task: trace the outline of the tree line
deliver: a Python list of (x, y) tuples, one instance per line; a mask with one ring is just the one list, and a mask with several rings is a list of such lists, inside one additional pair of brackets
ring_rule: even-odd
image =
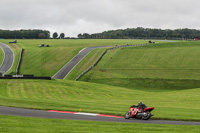
[(20, 30), (12, 30), (14, 31), (8, 30), (1, 30), (0, 28), (0, 38), (9, 39), (46, 39), (50, 38), (50, 32), (46, 30), (22, 30), (24, 29)]
[(191, 39), (196, 38), (200, 39), (200, 30), (184, 28), (185, 29), (174, 29), (176, 30), (168, 29), (164, 29), (166, 30), (160, 29), (156, 29), (137, 27), (139, 28), (131, 28), (115, 30), (105, 31), (101, 33), (91, 34), (86, 33), (80, 34), (78, 34), (77, 38), (90, 39), (143, 39), (147, 38), (158, 39)]
[[(185, 29), (174, 29), (176, 30), (168, 29), (156, 29), (137, 27), (139, 28), (131, 28), (115, 30), (111, 30), (102, 32), (103, 33), (90, 34), (86, 33), (80, 34), (79, 33), (77, 37), (81, 39), (192, 39), (196, 38), (200, 39), (200, 30), (184, 28)], [(1, 30), (0, 28), (0, 38), (9, 39), (49, 39), (50, 37), (50, 32), (47, 30), (35, 30), (37, 29), (31, 30), (23, 30), (25, 29), (19, 30), (12, 30), (14, 31), (8, 30)], [(59, 36), (57, 32), (54, 32), (53, 34), (53, 38), (56, 39), (56, 38), (65, 39), (70, 39), (70, 37), (68, 37), (66, 38), (64, 33), (61, 33)]]

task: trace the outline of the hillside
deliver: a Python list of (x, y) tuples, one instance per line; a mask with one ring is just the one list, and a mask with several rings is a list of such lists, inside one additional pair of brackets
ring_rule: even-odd
[[(20, 70), (20, 74), (33, 74), (36, 76), (52, 76), (58, 71), (69, 61), (82, 49), (86, 47), (99, 46), (105, 46), (124, 45), (128, 43), (129, 44), (136, 44), (147, 43), (147, 41), (145, 40), (109, 40), (93, 39), (95, 40), (90, 39), (86, 40), (78, 39), (47, 39), (41, 40), (43, 39), (33, 40), (35, 39), (30, 40), (22, 39), (23, 40), (18, 40), (17, 44), (9, 44), (8, 42), (12, 40), (1, 40), (1, 42), (5, 43), (12, 48), (15, 53), (15, 64), (11, 70), (9, 71), (13, 71), (15, 72), (21, 48), (25, 49), (24, 53)], [(50, 45), (50, 47), (40, 47), (38, 46), (44, 43), (46, 45)]]
[[(127, 48), (111, 50), (107, 52), (107, 53), (96, 67), (86, 74), (80, 80), (84, 81), (93, 82), (112, 85), (127, 87), (131, 88), (132, 86), (136, 86), (140, 85), (148, 87), (148, 85), (153, 87), (157, 86), (153, 83), (156, 82), (158, 87), (165, 86), (169, 88), (173, 86), (172, 88), (181, 89), (181, 85), (185, 88), (200, 87), (197, 80), (200, 80), (200, 75), (199, 77), (200, 69), (200, 59), (198, 58), (200, 55), (199, 51), (200, 47), (199, 42), (177, 42), (173, 43), (167, 43), (150, 45), (148, 46)], [(192, 83), (192, 85), (183, 84), (186, 80), (190, 83)], [(148, 84), (142, 84), (145, 80)], [(172, 85), (175, 81), (178, 85)], [(171, 86), (169, 86), (171, 82)], [(112, 59), (109, 58), (112, 57)]]
[[(181, 42), (176, 43), (167, 44), (152, 45), (140, 47), (124, 48), (123, 50), (119, 49), (114, 50), (110, 50), (99, 64), (100, 69), (107, 71), (111, 71), (122, 74), (123, 76), (141, 78), (156, 78), (179, 79), (200, 79), (198, 74), (198, 70), (200, 66), (200, 59), (198, 58), (200, 55), (200, 42)], [(188, 74), (192, 72), (190, 71), (194, 71), (197, 73)], [(112, 56), (112, 59), (108, 58)], [(121, 70), (124, 73), (120, 73)], [(184, 73), (181, 72), (184, 71)]]
[[(157, 114), (152, 118), (163, 119), (190, 120), (199, 120), (200, 116), (198, 112), (200, 107), (194, 105), (198, 105), (200, 100), (199, 96), (200, 92), (200, 89), (190, 89), (176, 90), (166, 89), (163, 93), (163, 90), (161, 89), (155, 91), (147, 89), (143, 90), (137, 90), (137, 88), (129, 89), (121, 87), (97, 84), (93, 83), (79, 82), (67, 80), (5, 80), (0, 80), (0, 105), (6, 106), (10, 106), (26, 108), (38, 109), (49, 110), (49, 109), (70, 111), (77, 111), (81, 108), (83, 112), (89, 112), (105, 114), (110, 114), (119, 115), (123, 116), (132, 104), (136, 104), (141, 100), (149, 106), (155, 106), (156, 108), (152, 113)], [(194, 108), (191, 110), (191, 106)]]

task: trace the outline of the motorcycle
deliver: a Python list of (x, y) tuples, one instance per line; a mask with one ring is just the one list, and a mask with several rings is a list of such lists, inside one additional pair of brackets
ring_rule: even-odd
[(141, 109), (137, 106), (134, 105), (130, 107), (130, 111), (127, 112), (124, 116), (125, 119), (135, 118), (145, 120), (147, 120), (151, 118), (152, 115), (153, 117), (153, 114), (151, 114), (151, 111), (154, 110), (154, 107), (148, 107), (144, 109), (143, 110), (142, 112)]

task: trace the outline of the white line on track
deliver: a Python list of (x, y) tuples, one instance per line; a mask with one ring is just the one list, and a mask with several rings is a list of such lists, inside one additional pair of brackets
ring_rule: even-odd
[(87, 113), (83, 113), (79, 112), (78, 113), (74, 113), (74, 114), (83, 115), (94, 116), (101, 115), (99, 114)]

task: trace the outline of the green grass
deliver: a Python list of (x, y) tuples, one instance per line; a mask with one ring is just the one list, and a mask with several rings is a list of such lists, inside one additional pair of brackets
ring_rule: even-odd
[(155, 91), (164, 92), (180, 90), (184, 90), (196, 88), (200, 88), (200, 80), (195, 80), (181, 79), (183, 80), (175, 79), (158, 79), (140, 78), (115, 78), (113, 79), (106, 78), (102, 79), (88, 79), (87, 82), (91, 82), (95, 83), (104, 84), (115, 86), (122, 87), (130, 89), (148, 91), (152, 92)]
[(2, 65), (4, 57), (4, 54), (2, 48), (0, 48), (0, 67)]
[[(80, 80), (84, 81), (105, 84), (116, 86), (119, 86), (131, 89), (135, 88), (139, 89), (148, 88), (152, 90), (152, 88), (157, 89), (182, 89), (199, 88), (200, 86), (199, 82), (200, 78), (200, 52), (198, 52), (200, 49), (200, 42), (178, 42), (174, 43), (167, 43), (151, 45), (139, 47), (134, 47), (121, 49), (109, 50), (107, 53), (99, 63), (99, 64), (81, 78)], [(112, 57), (112, 59), (109, 58)]]
[(167, 133), (171, 132), (176, 133), (199, 132), (200, 128), (200, 126), (171, 125), (153, 124), (146, 124), (128, 123), (124, 123), (104, 122), (87, 121), (67, 120), (48, 119), (34, 118), (17, 117), (13, 116), (0, 116), (1, 121), (0, 126), (0, 132), (17, 133), (27, 133), (31, 132), (44, 133), (48, 133), (73, 132), (92, 132), (97, 133), (99, 132), (104, 133), (113, 132), (117, 133), (126, 132), (138, 132), (136, 133), (145, 132), (153, 132), (151, 133), (160, 132)]
[(5, 106), (12, 106), (17, 107), (39, 109), (45, 110), (52, 109), (57, 110), (74, 111), (78, 111), (81, 107), (83, 112), (99, 113), (104, 114), (110, 114), (123, 116), (129, 109), (130, 105), (139, 103), (137, 101), (142, 101), (149, 106), (154, 106), (157, 108), (151, 113), (155, 114), (154, 119), (162, 119), (185, 120), (200, 121), (200, 115), (199, 113), (200, 107), (195, 105), (200, 105), (200, 97), (199, 99), (200, 92), (200, 88), (186, 89), (181, 89), (177, 90), (167, 89), (164, 90), (151, 88), (140, 90), (136, 88), (132, 89), (125, 88), (92, 83), (78, 82), (66, 80), (54, 80), (50, 81), (46, 80), (0, 80), (0, 105)]
[[(25, 49), (24, 53), (20, 70), (20, 74), (33, 74), (36, 76), (52, 76), (59, 70), (69, 61), (82, 49), (86, 47), (96, 46), (119, 45), (132, 44), (136, 44), (147, 43), (147, 41), (145, 40), (122, 40), (114, 39), (116, 40), (108, 39), (109, 40), (101, 39), (70, 39), (46, 39), (44, 40), (18, 40), (18, 42), (16, 45), (10, 44), (7, 43), (11, 40), (2, 40), (0, 41), (7, 44), (10, 46), (14, 46), (16, 50), (15, 55), (16, 53), (16, 58), (18, 57), (19, 58), (18, 53), (20, 53), (18, 47), (23, 48)], [(45, 47), (39, 48), (38, 46), (42, 44), (43, 43), (50, 45), (50, 47), (49, 48)], [(16, 63), (19, 59), (15, 59)]]
[[(167, 44), (153, 45), (140, 47), (124, 48), (123, 50), (119, 49), (113, 50), (109, 50), (97, 67), (88, 73), (85, 77), (86, 78), (100, 79), (105, 77), (110, 79), (117, 78), (149, 78), (172, 79), (200, 79), (200, 51), (199, 53), (200, 47), (200, 42), (184, 42), (180, 43), (172, 43), (171, 45)], [(112, 59), (109, 58), (112, 57)]]

